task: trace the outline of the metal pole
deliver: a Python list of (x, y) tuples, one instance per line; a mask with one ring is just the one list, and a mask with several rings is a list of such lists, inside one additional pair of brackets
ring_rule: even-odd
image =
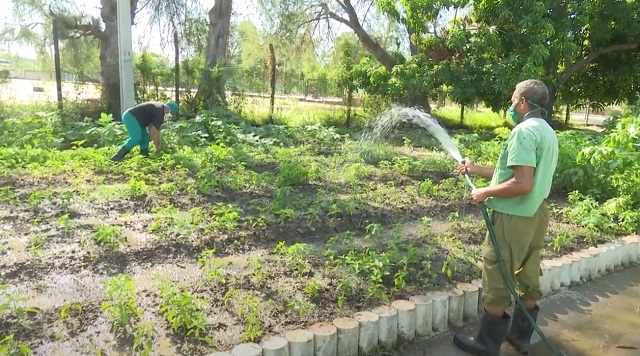
[(180, 100), (180, 48), (179, 43), (180, 45), (179, 39), (178, 32), (174, 30), (173, 36), (174, 34), (174, 51), (175, 71), (174, 75), (175, 97), (175, 102), (179, 104)]
[(130, 0), (117, 0), (117, 15), (118, 37), (119, 65), (120, 101), (120, 114), (124, 113), (125, 110), (135, 105), (134, 72), (132, 54), (132, 34), (131, 27), (132, 21)]

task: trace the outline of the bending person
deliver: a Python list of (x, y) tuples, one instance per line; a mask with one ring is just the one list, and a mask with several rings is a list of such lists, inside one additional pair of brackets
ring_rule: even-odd
[(129, 138), (115, 155), (111, 157), (112, 161), (117, 162), (122, 161), (127, 154), (136, 146), (139, 145), (141, 155), (148, 157), (150, 139), (154, 144), (156, 153), (160, 152), (160, 131), (165, 119), (165, 115), (170, 114), (175, 118), (178, 113), (178, 105), (174, 102), (169, 102), (165, 103), (159, 102), (144, 102), (126, 110), (123, 115), (122, 121), (126, 128)]
[[(495, 168), (479, 166), (465, 158), (458, 169), (461, 174), (468, 173), (483, 177), (491, 181), (489, 187), (476, 189), (471, 192), (471, 198), (478, 203), (486, 200), (486, 205), (493, 210), (491, 218), (498, 247), (510, 279), (516, 283), (520, 298), (533, 319), (537, 319), (539, 308), (537, 303), (542, 297), (539, 280), (541, 268), (541, 254), (549, 222), (549, 211), (545, 201), (549, 195), (558, 158), (558, 142), (555, 132), (543, 118), (549, 98), (548, 89), (540, 80), (526, 80), (517, 84), (512, 95), (509, 112), (515, 126), (499, 156)], [(477, 335), (456, 334), (453, 341), (457, 347), (475, 356), (499, 356), (502, 343), (506, 340), (519, 354), (527, 354), (534, 329), (519, 308), (514, 309), (513, 321), (506, 310), (512, 303), (510, 292), (503, 280), (495, 250), (487, 234), (482, 251), (482, 272), (484, 312)]]

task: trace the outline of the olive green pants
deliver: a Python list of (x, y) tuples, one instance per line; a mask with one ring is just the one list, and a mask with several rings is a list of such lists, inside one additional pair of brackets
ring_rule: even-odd
[[(494, 211), (491, 215), (498, 247), (512, 282), (521, 300), (540, 300), (542, 296), (539, 279), (542, 273), (541, 266), (541, 252), (548, 229), (549, 219), (549, 209), (543, 202), (533, 217), (524, 217), (506, 214)], [(506, 308), (510, 306), (512, 302), (511, 295), (507, 286), (503, 280), (495, 250), (487, 233), (482, 252), (482, 260), (483, 302), (493, 306), (502, 306)]]

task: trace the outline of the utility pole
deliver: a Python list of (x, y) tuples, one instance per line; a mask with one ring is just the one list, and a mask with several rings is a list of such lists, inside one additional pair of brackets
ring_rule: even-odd
[(119, 63), (120, 103), (120, 116), (127, 109), (135, 105), (134, 71), (132, 53), (132, 36), (131, 25), (132, 21), (131, 12), (131, 5), (130, 0), (117, 0), (117, 16)]

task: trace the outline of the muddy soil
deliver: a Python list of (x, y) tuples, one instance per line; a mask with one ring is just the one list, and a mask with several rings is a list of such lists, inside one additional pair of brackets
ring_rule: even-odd
[[(149, 232), (157, 216), (152, 210), (153, 201), (104, 198), (89, 179), (84, 187), (76, 185), (71, 189), (64, 178), (48, 179), (8, 176), (2, 178), (2, 187), (13, 187), (12, 199), (7, 198), (0, 206), (0, 283), (10, 285), (3, 293), (5, 298), (23, 295), (8, 311), (0, 315), (0, 338), (12, 334), (15, 340), (29, 347), (35, 355), (126, 355), (131, 354), (133, 336), (114, 333), (102, 309), (104, 283), (120, 273), (132, 275), (138, 307), (144, 313), (135, 320), (156, 322), (153, 355), (203, 355), (216, 350), (226, 350), (241, 342), (244, 324), (236, 308), (225, 305), (224, 296), (231, 288), (256, 297), (260, 304), (260, 321), (263, 336), (283, 333), (288, 330), (307, 327), (317, 321), (352, 315), (355, 311), (380, 303), (366, 298), (365, 293), (351, 295), (339, 308), (338, 280), (324, 268), (327, 261), (321, 253), (331, 236), (353, 232), (358, 241), (362, 240), (366, 227), (373, 223), (401, 226), (402, 236), (420, 251), (430, 253), (420, 256), (420, 262), (429, 261), (433, 274), (426, 280), (414, 275), (407, 277), (406, 286), (398, 291), (390, 291), (390, 298), (400, 298), (431, 289), (450, 286), (458, 280), (465, 280), (479, 276), (474, 258), (484, 237), (485, 230), (477, 207), (467, 201), (446, 199), (418, 199), (405, 197), (393, 206), (404, 206), (400, 209), (361, 202), (354, 213), (338, 213), (313, 222), (305, 218), (292, 218), (285, 223), (269, 222), (262, 226), (245, 221), (230, 233), (213, 233), (198, 230), (183, 234), (161, 229), (162, 234)], [(212, 345), (174, 330), (159, 312), (158, 282), (163, 279), (172, 281), (206, 301), (207, 333), (213, 340)], [(261, 197), (230, 193), (205, 196), (163, 196), (184, 212), (195, 206), (211, 208), (218, 202), (231, 202), (242, 207), (245, 214), (257, 213), (251, 202)], [(312, 269), (300, 276), (293, 274), (273, 252), (280, 240), (290, 244), (301, 242), (318, 247), (318, 253), (307, 257)], [(208, 283), (198, 262), (201, 252), (215, 248), (216, 255), (223, 263), (227, 283)], [(101, 225), (116, 226), (121, 229), (126, 245), (116, 251), (99, 245), (94, 240), (95, 228)], [(71, 202), (50, 198), (31, 205), (29, 198), (44, 188), (55, 191), (73, 191)], [(442, 268), (452, 251), (462, 246), (468, 249), (449, 279)], [(563, 232), (576, 233), (576, 228), (559, 220), (553, 220), (549, 240)], [(305, 290), (314, 277), (326, 287), (312, 298), (305, 298)], [(557, 250), (547, 249), (546, 255), (566, 253), (583, 246), (578, 240)], [(258, 279), (251, 265), (256, 259), (263, 263), (266, 274)], [(38, 310), (19, 318), (14, 313), (16, 306), (28, 306)], [(418, 222), (425, 217), (430, 218), (430, 229), (426, 232)], [(68, 307), (74, 303), (81, 306), (81, 312), (70, 313)], [(292, 308), (291, 303), (300, 299), (311, 302)], [(123, 184), (104, 177), (108, 187)], [(399, 189), (411, 183), (399, 181), (394, 188)], [(438, 173), (434, 178), (443, 179), (449, 173)], [(305, 188), (299, 191), (304, 197)]]

